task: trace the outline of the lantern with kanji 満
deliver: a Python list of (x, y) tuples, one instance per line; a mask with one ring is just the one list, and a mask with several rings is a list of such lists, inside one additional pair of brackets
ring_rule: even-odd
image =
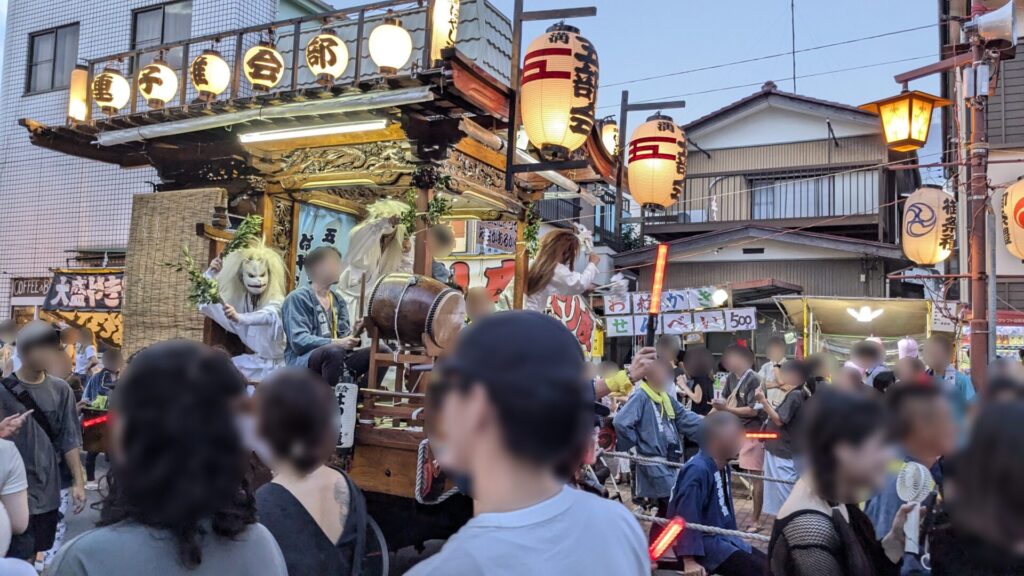
[(93, 79), (92, 86), (92, 98), (105, 114), (114, 115), (129, 102), (131, 88), (128, 82), (116, 69), (107, 68)]
[(243, 68), (246, 77), (255, 90), (267, 91), (277, 85), (283, 77), (285, 64), (283, 57), (270, 43), (260, 43), (247, 50), (243, 57)]
[(635, 201), (642, 206), (653, 205), (668, 207), (676, 201), (683, 192), (686, 170), (687, 144), (684, 132), (671, 118), (659, 113), (650, 117), (634, 131), (628, 145), (627, 151), (629, 191)]
[(178, 80), (176, 72), (168, 66), (166, 62), (159, 58), (139, 70), (137, 80), (139, 92), (151, 108), (162, 108), (165, 104), (176, 96), (178, 91)]
[(201, 100), (212, 101), (227, 88), (231, 80), (231, 70), (229, 66), (216, 50), (204, 50), (202, 54), (196, 57), (190, 65), (189, 70), (192, 83), (198, 92)]
[(1017, 258), (1024, 260), (1024, 181), (1018, 181), (1004, 190), (1002, 208), (1003, 240), (1007, 250)]
[(584, 144), (594, 126), (598, 79), (598, 56), (591, 42), (580, 35), (577, 28), (560, 23), (548, 28), (547, 32), (532, 41), (526, 50), (522, 70), (520, 96), (522, 121), (531, 143), (541, 151), (542, 156), (552, 159), (563, 159)]
[(901, 238), (904, 252), (907, 258), (921, 265), (934, 265), (948, 258), (954, 247), (956, 227), (956, 200), (940, 188), (933, 186), (923, 186), (909, 196), (904, 204)]
[(341, 77), (347, 67), (349, 54), (345, 41), (331, 33), (324, 32), (312, 38), (307, 45), (305, 52), (306, 63), (310, 70), (317, 77), (317, 83), (326, 86), (330, 86)]

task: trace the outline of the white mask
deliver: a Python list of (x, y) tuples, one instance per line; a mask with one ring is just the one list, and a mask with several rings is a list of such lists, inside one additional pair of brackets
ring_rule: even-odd
[(266, 289), (269, 282), (269, 271), (266, 263), (262, 260), (250, 259), (243, 262), (240, 271), (241, 280), (247, 291), (253, 296), (260, 296)]

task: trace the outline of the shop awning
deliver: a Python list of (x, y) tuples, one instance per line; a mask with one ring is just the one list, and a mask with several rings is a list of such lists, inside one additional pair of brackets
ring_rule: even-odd
[(55, 269), (53, 278), (43, 306), (43, 310), (71, 325), (85, 327), (92, 331), (98, 339), (110, 345), (120, 347), (122, 342), (122, 319), (121, 310), (123, 298), (123, 268), (73, 268), (71, 269)]
[[(811, 296), (779, 296), (774, 299), (793, 324), (799, 328), (804, 327), (805, 313), (812, 315), (815, 328), (825, 335), (857, 336), (861, 337), (898, 338), (909, 335), (918, 335), (927, 333), (930, 313), (929, 301), (918, 299), (851, 298), (816, 297)], [(859, 312), (865, 305), (873, 312), (882, 311), (878, 316), (868, 322), (859, 321), (848, 311), (853, 310)]]

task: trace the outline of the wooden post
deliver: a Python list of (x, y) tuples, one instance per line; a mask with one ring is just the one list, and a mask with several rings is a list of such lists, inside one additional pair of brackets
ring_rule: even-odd
[(528, 270), (528, 255), (526, 243), (525, 234), (528, 225), (525, 213), (517, 222), (517, 235), (516, 240), (515, 263), (513, 302), (513, 308), (517, 310), (522, 310), (524, 302), (526, 283), (526, 278)]
[(428, 211), (429, 203), (433, 198), (438, 176), (436, 168), (428, 163), (419, 167), (413, 176), (413, 185), (417, 188), (416, 205), (417, 217), (415, 221), (413, 244), (414, 256), (413, 273), (427, 277), (432, 277), (432, 269), (433, 259), (427, 247), (428, 237), (426, 217), (421, 217)]

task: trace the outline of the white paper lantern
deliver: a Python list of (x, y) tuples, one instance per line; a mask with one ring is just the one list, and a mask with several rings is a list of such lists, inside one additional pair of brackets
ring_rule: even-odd
[(455, 46), (460, 13), (460, 0), (435, 0), (433, 8), (431, 50), (431, 61), (436, 62), (442, 58), (441, 51)]
[(163, 60), (158, 59), (140, 69), (137, 78), (139, 92), (147, 102), (151, 108), (160, 109), (177, 95), (179, 86), (177, 75)]
[(216, 50), (204, 50), (204, 52), (193, 60), (189, 68), (192, 83), (198, 92), (201, 99), (212, 101), (227, 88), (231, 80), (231, 68)]
[(1017, 258), (1024, 260), (1024, 181), (1018, 181), (1007, 188), (1004, 193), (1002, 206), (1003, 240), (1007, 250)]
[(934, 265), (948, 258), (954, 248), (956, 227), (956, 202), (953, 196), (934, 186), (923, 186), (910, 195), (905, 202), (901, 230), (903, 249), (907, 258), (921, 265)]
[(520, 87), (520, 106), (523, 123), (530, 141), (547, 158), (562, 159), (584, 144), (589, 136), (594, 124), (599, 71), (598, 56), (591, 42), (580, 35), (577, 28), (557, 23), (531, 42), (525, 52)]
[(618, 153), (619, 129), (615, 120), (608, 119), (601, 123), (601, 136), (603, 146), (610, 156), (616, 157)]
[(368, 47), (371, 58), (377, 66), (382, 75), (389, 76), (397, 74), (398, 70), (405, 66), (412, 54), (412, 39), (408, 31), (403, 28), (400, 21), (389, 11), (381, 25), (377, 26), (371, 33), (368, 40)]
[(305, 51), (306, 63), (310, 70), (317, 78), (317, 82), (322, 85), (329, 86), (342, 76), (348, 64), (349, 54), (346, 44), (341, 38), (329, 33), (321, 33), (310, 40)]
[(285, 63), (281, 54), (270, 43), (262, 43), (248, 49), (243, 58), (243, 67), (246, 77), (254, 89), (264, 91), (270, 90), (280, 82), (283, 77)]
[(92, 97), (94, 102), (99, 105), (102, 111), (109, 115), (114, 115), (127, 104), (132, 90), (127, 80), (116, 70), (107, 68), (93, 79), (92, 88)]
[(656, 205), (667, 207), (676, 202), (684, 189), (684, 181), (686, 172), (687, 144), (684, 132), (670, 117), (656, 113), (634, 131), (628, 145), (628, 176), (629, 192), (637, 203), (643, 205)]

